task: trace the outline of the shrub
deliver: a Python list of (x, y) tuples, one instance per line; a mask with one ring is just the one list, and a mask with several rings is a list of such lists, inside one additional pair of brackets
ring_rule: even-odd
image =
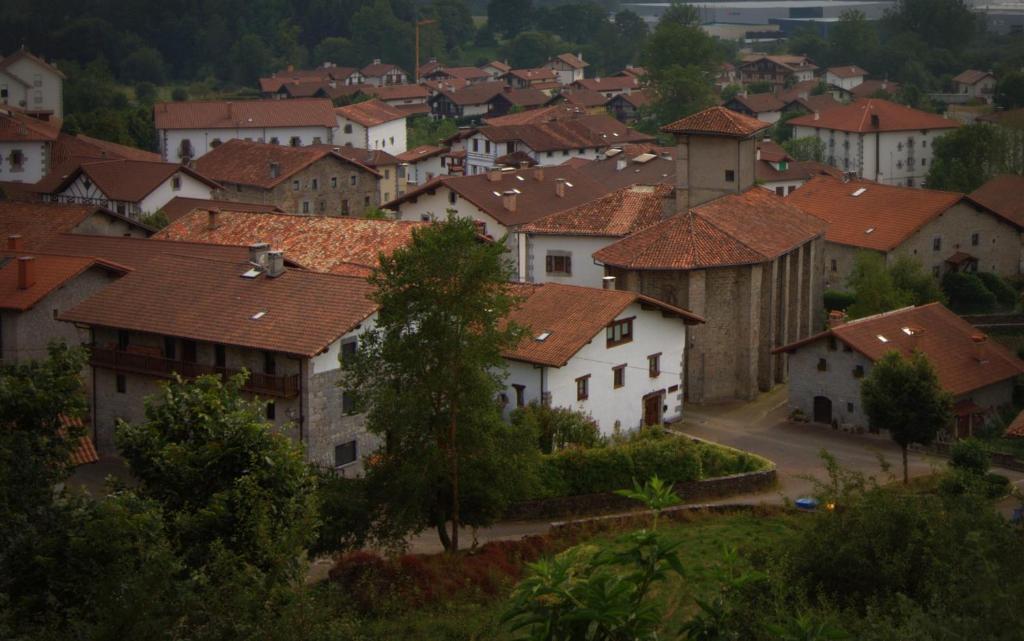
[(959, 272), (949, 272), (943, 277), (942, 288), (948, 298), (951, 309), (958, 313), (984, 313), (993, 311), (997, 304), (996, 296), (988, 289), (977, 275)]
[(835, 290), (826, 290), (824, 293), (824, 302), (826, 311), (836, 311), (834, 310), (844, 311), (855, 302), (855, 297), (852, 293)]
[(978, 272), (977, 276), (984, 285), (995, 297), (1000, 307), (1006, 309), (1011, 309), (1015, 308), (1018, 300), (1018, 295), (1015, 289), (1004, 279), (996, 274), (988, 272)]
[(511, 419), (512, 424), (523, 429), (529, 429), (538, 435), (540, 450), (546, 454), (571, 446), (577, 446), (590, 448), (600, 446), (603, 440), (595, 422), (589, 415), (566, 408), (550, 407), (533, 402), (512, 412)]
[(189, 100), (189, 94), (187, 90), (183, 87), (175, 87), (171, 93), (171, 97), (172, 101), (177, 102), (181, 102)]
[(986, 495), (990, 498), (1001, 498), (1007, 494), (1010, 486), (1010, 478), (996, 473), (988, 473), (983, 477), (986, 485)]
[(990, 467), (990, 458), (983, 445), (977, 439), (965, 439), (956, 443), (951, 450), (950, 466), (955, 469), (979, 475), (984, 475)]

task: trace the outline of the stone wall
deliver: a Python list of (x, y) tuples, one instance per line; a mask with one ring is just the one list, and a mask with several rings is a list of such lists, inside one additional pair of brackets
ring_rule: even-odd
[(335, 469), (335, 447), (356, 440), (357, 461), (337, 470), (340, 475), (355, 476), (363, 472), (362, 458), (376, 450), (380, 445), (380, 438), (366, 431), (366, 414), (345, 414), (342, 408), (343, 390), (338, 384), (342, 376), (341, 368), (307, 376), (305, 389), (306, 407), (306, 432), (304, 436), (307, 461), (329, 469)]

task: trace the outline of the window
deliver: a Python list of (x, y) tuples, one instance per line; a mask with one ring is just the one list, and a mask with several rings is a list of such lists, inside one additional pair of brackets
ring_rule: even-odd
[(276, 403), (273, 401), (271, 401), (266, 404), (266, 419), (271, 421), (276, 420)]
[(326, 211), (326, 202), (322, 200), (321, 200), (319, 201), (318, 202), (318, 211), (322, 213)]
[(852, 414), (854, 411), (854, 405), (852, 402), (848, 402), (846, 406), (848, 414)]
[(290, 140), (290, 145), (294, 147), (302, 146), (301, 145), (301, 141), (300, 137), (296, 136), (292, 136)]
[(788, 187), (787, 194), (792, 194), (795, 190), (796, 188), (797, 187), (792, 185)]
[(837, 351), (838, 347), (838, 343), (835, 336), (829, 336), (828, 341), (828, 351)]
[(390, 169), (386, 168), (384, 170), (384, 178), (386, 179), (390, 179)]
[(195, 341), (189, 340), (182, 340), (182, 361), (189, 363), (195, 363), (197, 359), (197, 345)]
[(785, 196), (785, 187), (781, 186), (775, 188), (775, 193), (779, 196), (781, 197)]
[(856, 365), (853, 370), (853, 377), (858, 379), (863, 378), (865, 373), (863, 365)]
[(364, 196), (364, 205), (365, 207), (369, 207), (371, 203), (371, 199), (369, 195)]
[(338, 185), (338, 180), (337, 176), (332, 176), (330, 182), (332, 190), (333, 189), (337, 189)]
[(475, 152), (479, 152), (479, 140), (477, 139), (473, 139), (473, 145), (472, 143), (473, 151)]
[(318, 190), (319, 188), (319, 182), (318, 178), (315, 178), (311, 179), (311, 189), (314, 190)]
[(394, 145), (395, 141), (393, 136), (389, 137), (389, 139), (390, 145)]
[(271, 137), (270, 140), (270, 144), (277, 145), (279, 145), (279, 138), (277, 137)]
[(350, 214), (350, 208), (348, 199), (343, 199), (341, 202), (341, 212), (344, 216)]
[(824, 358), (820, 358), (817, 365), (817, 370), (822, 372), (827, 371), (828, 367), (827, 360)]
[(358, 342), (355, 340), (350, 340), (341, 344), (340, 349), (340, 360), (343, 364), (347, 360), (352, 358), (356, 355), (358, 347)]
[(124, 394), (126, 393), (126, 379), (125, 375), (121, 374), (116, 374), (116, 389), (117, 393)]
[(516, 399), (516, 407), (525, 407), (525, 386), (520, 384), (514, 384), (511, 386), (515, 389)]
[(633, 318), (629, 318), (615, 321), (606, 328), (606, 346), (611, 347), (631, 342), (632, 338)]
[(356, 186), (357, 184), (357, 176), (356, 174), (352, 174), (351, 176), (350, 174), (349, 180), (350, 186)]
[(317, 136), (313, 138), (313, 144), (316, 145), (322, 144), (322, 138), (318, 136)]
[(932, 271), (934, 277), (938, 278), (940, 275), (940, 267), (938, 266), (933, 266)]
[(293, 191), (299, 191), (301, 187), (301, 184), (299, 180), (293, 180), (292, 183), (292, 187)]
[(302, 213), (305, 214), (309, 214), (310, 212), (310, 205), (309, 201), (302, 201), (301, 207), (302, 209)]
[(8, 160), (11, 166), (11, 172), (19, 172), (24, 170), (25, 155), (21, 149), (15, 149), (10, 152)]
[(130, 333), (123, 330), (119, 330), (117, 335), (117, 339), (118, 349), (122, 351), (126, 350), (128, 348), (130, 341)]
[(449, 191), (448, 197), (450, 205), (451, 204), (456, 204), (458, 199), (458, 195), (457, 193), (453, 191)]
[(33, 86), (36, 87), (41, 87), (42, 85), (42, 76), (40, 73), (37, 73), (33, 74)]
[(660, 359), (661, 353), (659, 353), (648, 356), (648, 363), (649, 377), (654, 378), (658, 377), (660, 374)]
[(553, 157), (553, 153), (552, 151), (548, 151), (546, 154), (546, 155), (548, 158), (552, 158)]
[(942, 247), (942, 241), (941, 237), (937, 236), (933, 238), (933, 251), (940, 251)]
[(927, 165), (927, 158), (922, 158), (921, 161), (922, 168), (923, 167)]
[(549, 255), (546, 256), (546, 272), (549, 274), (554, 274), (571, 275), (571, 256), (567, 255)]
[(4, 85), (0, 85), (0, 98), (4, 99), (8, 98), (9, 93), (8, 90), (8, 85), (6, 84), (2, 84)]
[(725, 175), (724, 177), (726, 182), (734, 182), (735, 180), (735, 171), (733, 170), (725, 170)]
[(220, 368), (226, 368), (226, 347), (222, 344), (215, 344), (214, 348), (215, 356), (215, 367)]
[(978, 246), (980, 242), (980, 237), (979, 233), (972, 233), (971, 238), (971, 242), (972, 246)]
[(218, 147), (222, 144), (222, 142), (219, 138), (215, 138), (210, 142), (210, 146), (213, 150), (214, 149)]
[(626, 365), (624, 364), (613, 367), (613, 388), (622, 388), (625, 384), (625, 375)]
[(336, 468), (340, 468), (356, 462), (357, 458), (357, 442), (354, 440), (336, 446), (334, 455)]
[(263, 353), (264, 361), (263, 372), (268, 375), (276, 375), (276, 359), (273, 352), (265, 351)]
[(831, 259), (830, 264), (830, 268), (831, 272), (837, 272), (838, 270), (837, 260), (835, 259)]
[(164, 358), (173, 360), (177, 357), (176, 348), (176, 341), (174, 337), (169, 337), (164, 337)]
[(118, 214), (125, 215), (126, 213), (126, 208), (125, 204), (121, 203), (116, 206), (116, 210)]
[(570, 151), (568, 150), (563, 150), (562, 153), (563, 156), (568, 156), (570, 155)]
[(353, 132), (353, 127), (351, 123), (347, 123), (346, 125), (345, 123), (343, 130), (345, 134), (352, 134)]
[(180, 176), (174, 176), (171, 182), (172, 190), (177, 191), (181, 190), (181, 180)]
[(577, 401), (587, 400), (589, 396), (589, 380), (590, 376), (587, 375), (576, 379), (577, 397)]
[(489, 154), (491, 151), (491, 145), (490, 141), (485, 141), (485, 153)]
[(913, 176), (909, 178), (908, 177), (906, 182), (908, 187), (913, 187), (915, 186), (915, 182)]

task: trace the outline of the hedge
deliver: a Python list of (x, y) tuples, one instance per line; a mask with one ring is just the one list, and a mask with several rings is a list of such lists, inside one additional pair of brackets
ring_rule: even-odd
[(541, 487), (533, 499), (601, 493), (633, 487), (634, 479), (641, 482), (655, 476), (672, 483), (698, 480), (758, 470), (764, 468), (764, 462), (759, 458), (740, 452), (675, 436), (664, 436), (652, 438), (641, 438), (620, 444), (594, 448), (568, 448), (542, 457), (539, 474)]

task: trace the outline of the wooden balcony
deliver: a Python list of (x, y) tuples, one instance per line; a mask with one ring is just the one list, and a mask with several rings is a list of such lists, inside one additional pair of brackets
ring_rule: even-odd
[[(124, 372), (129, 372), (163, 378), (171, 378), (175, 372), (185, 378), (194, 378), (202, 375), (215, 374), (226, 378), (237, 374), (240, 370), (230, 369), (114, 349), (94, 347), (91, 351), (90, 363), (96, 367)], [(283, 398), (293, 398), (298, 395), (300, 388), (299, 375), (272, 375), (250, 372), (243, 389), (248, 392), (263, 396), (271, 396)]]

